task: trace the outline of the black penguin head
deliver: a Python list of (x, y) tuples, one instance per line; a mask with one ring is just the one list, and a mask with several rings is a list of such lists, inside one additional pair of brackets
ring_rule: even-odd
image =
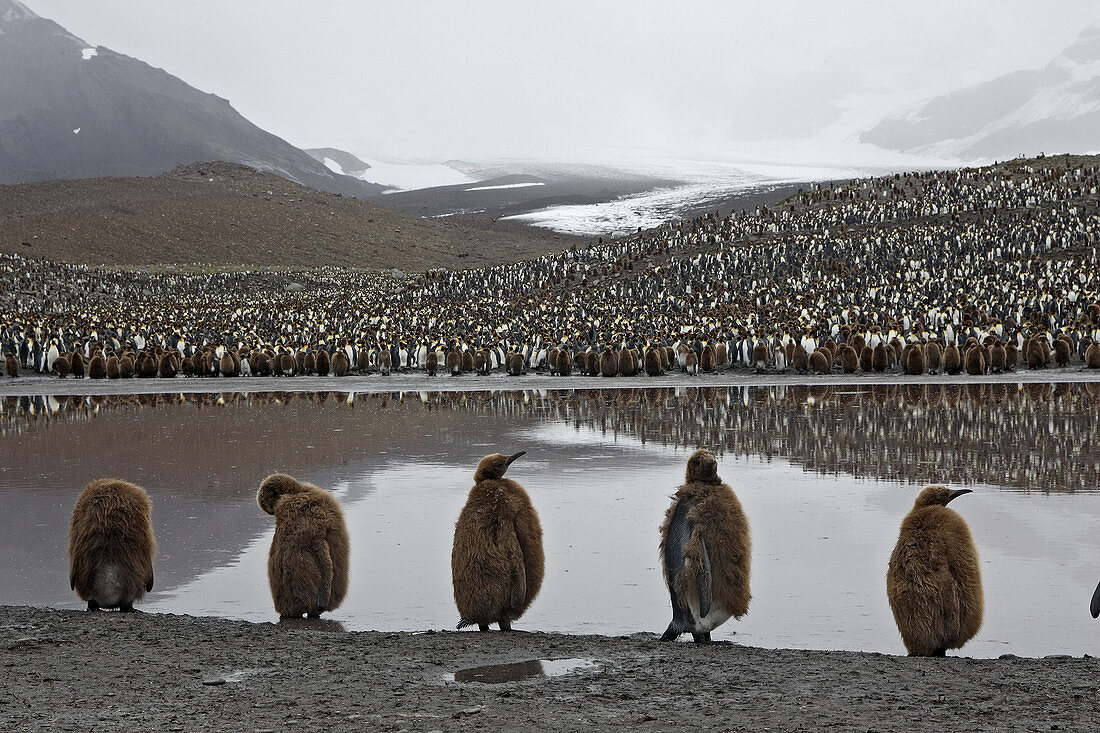
[(717, 459), (713, 453), (703, 448), (694, 452), (687, 462), (686, 483), (700, 482), (705, 483), (720, 483), (720, 479), (717, 474)]
[(506, 456), (498, 453), (486, 456), (479, 463), (475, 473), (475, 482), (480, 482), (486, 480), (498, 479), (502, 477), (510, 464), (520, 457), (525, 454), (525, 450), (512, 455)]
[(945, 506), (951, 501), (961, 495), (973, 492), (967, 488), (953, 491), (942, 485), (932, 485), (923, 489), (916, 499), (915, 508), (939, 505), (940, 506)]

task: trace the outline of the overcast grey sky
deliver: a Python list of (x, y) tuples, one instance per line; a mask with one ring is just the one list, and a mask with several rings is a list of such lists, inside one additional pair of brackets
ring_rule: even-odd
[(519, 157), (585, 158), (613, 147), (699, 155), (742, 140), (811, 136), (827, 125), (842, 131), (891, 108), (1016, 70), (1041, 66), (1072, 42), (1083, 27), (1100, 22), (1100, 3), (1090, 0), (1067, 2), (996, 1), (844, 2), (476, 2), (387, 2), (246, 0), (191, 0), (168, 3), (143, 0), (23, 0), (34, 12), (55, 20), (81, 38), (161, 67), (200, 89), (225, 97), (250, 120), (302, 147), (330, 145), (363, 154), (425, 159)]

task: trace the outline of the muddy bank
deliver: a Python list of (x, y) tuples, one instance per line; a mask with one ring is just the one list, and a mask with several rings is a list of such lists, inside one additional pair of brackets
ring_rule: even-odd
[[(428, 632), (424, 633), (342, 633), (197, 617), (0, 607), (0, 730), (541, 730), (694, 729), (757, 730), (1083, 730), (1093, 728), (1100, 712), (1100, 661), (1094, 658), (1006, 659), (915, 659), (863, 653), (757, 649), (724, 642), (706, 646), (658, 643), (650, 633), (617, 638), (531, 633)], [(454, 682), (447, 676), (468, 668), (540, 659), (584, 659), (593, 664), (558, 677), (539, 676), (500, 684)]]

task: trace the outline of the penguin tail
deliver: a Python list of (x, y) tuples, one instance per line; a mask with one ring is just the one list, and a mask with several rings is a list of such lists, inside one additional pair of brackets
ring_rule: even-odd
[(459, 622), (456, 628), (460, 630), (466, 627), (474, 625), (475, 622), (462, 616), (459, 621)]

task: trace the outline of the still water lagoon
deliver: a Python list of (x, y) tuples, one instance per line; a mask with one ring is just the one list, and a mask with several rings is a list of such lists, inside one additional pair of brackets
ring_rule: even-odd
[(981, 555), (986, 598), (985, 626), (962, 653), (975, 656), (1100, 653), (1100, 623), (1089, 616), (1088, 603), (1100, 575), (1100, 395), (1092, 384), (876, 385), (472, 392), (172, 394), (84, 397), (7, 397), (0, 413), (0, 547), (0, 604), (81, 608), (67, 584), (66, 531), (76, 495), (93, 478), (116, 475), (146, 487), (153, 501), (157, 585), (139, 609), (275, 622), (265, 574), (274, 521), (255, 505), (255, 491), (266, 474), (280, 470), (333, 491), (343, 505), (352, 541), (351, 584), (345, 603), (329, 616), (348, 630), (415, 630), (452, 628), (458, 619), (451, 596), (449, 556), (453, 529), (481, 455), (528, 451), (507, 474), (526, 487), (542, 520), (547, 561), (544, 589), (516, 628), (614, 635), (663, 631), (671, 613), (657, 562), (657, 529), (693, 449), (706, 446), (720, 455), (720, 476), (736, 490), (753, 528), (752, 602), (748, 616), (720, 627), (713, 636), (755, 646), (904, 652), (885, 597), (885, 567), (901, 521), (921, 487), (932, 482), (975, 490), (951, 505), (969, 522)]

